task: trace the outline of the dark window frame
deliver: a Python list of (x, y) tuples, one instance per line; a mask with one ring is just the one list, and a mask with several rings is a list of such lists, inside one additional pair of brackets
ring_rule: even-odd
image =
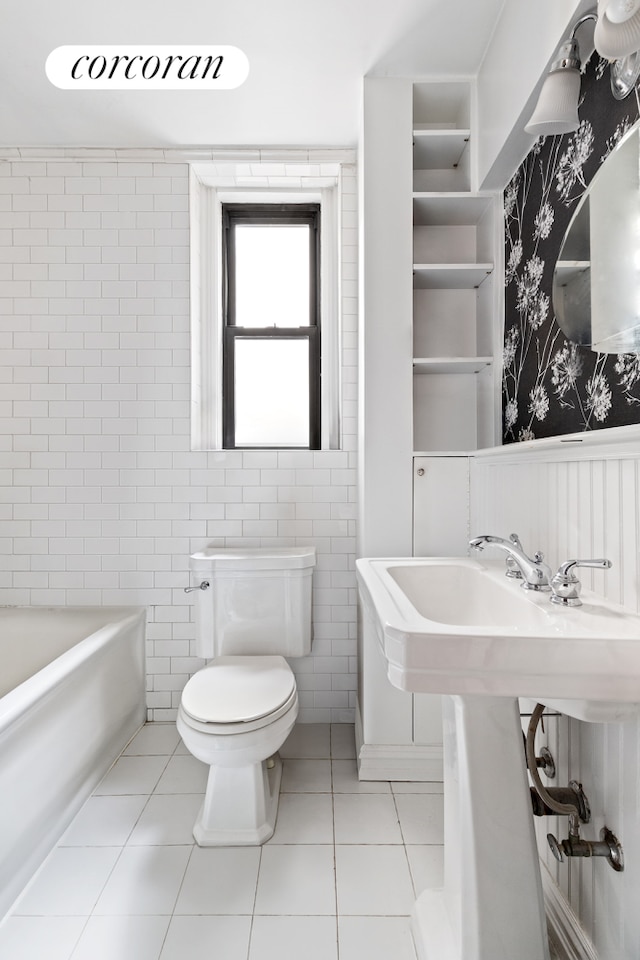
[[(222, 208), (222, 260), (223, 266), (222, 303), (223, 325), (222, 337), (223, 405), (223, 449), (321, 449), (321, 363), (320, 340), (320, 203), (273, 204), (269, 203), (223, 203)], [(309, 347), (309, 446), (237, 446), (235, 440), (235, 344), (238, 339), (264, 340), (283, 339), (307, 339)], [(309, 224), (309, 325), (292, 327), (241, 327), (236, 324), (235, 257), (235, 226), (252, 224), (269, 225), (280, 224)]]

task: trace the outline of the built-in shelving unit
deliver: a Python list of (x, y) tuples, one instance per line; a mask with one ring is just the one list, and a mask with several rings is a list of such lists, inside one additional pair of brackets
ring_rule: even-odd
[(494, 299), (492, 278), (495, 254), (495, 197), (472, 190), (472, 142), (473, 130), (471, 84), (467, 81), (414, 82), (413, 87), (413, 286), (414, 381), (413, 400), (414, 451), (424, 453), (439, 450), (467, 451), (494, 443), (493, 338)]
[[(495, 444), (499, 402), (494, 358), (500, 346), (499, 297), (503, 240), (497, 198), (478, 189), (474, 79), (430, 81), (405, 78), (369, 76), (364, 79), (361, 193), (361, 387), (359, 411), (365, 442), (359, 445), (360, 553), (371, 556), (463, 555), (468, 548), (470, 451)], [(359, 669), (357, 723), (358, 766), (361, 779), (439, 779), (442, 775), (441, 699), (427, 694), (407, 695), (391, 685), (372, 630), (359, 631)]]

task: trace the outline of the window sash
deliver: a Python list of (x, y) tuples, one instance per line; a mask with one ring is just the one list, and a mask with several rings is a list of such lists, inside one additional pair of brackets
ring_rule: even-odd
[[(223, 428), (223, 441), (225, 449), (236, 449), (235, 430), (235, 345), (237, 340), (248, 339), (253, 341), (307, 339), (309, 346), (309, 424), (308, 449), (320, 449), (320, 340), (318, 327), (294, 328), (245, 328), (226, 326), (224, 332), (223, 357), (223, 389), (224, 405)], [(276, 449), (305, 449), (305, 447), (289, 447), (280, 444)], [(269, 449), (266, 445), (257, 449)]]
[[(223, 387), (223, 448), (237, 449), (235, 435), (235, 343), (238, 338), (258, 340), (305, 338), (309, 344), (309, 430), (308, 447), (291, 447), (297, 449), (321, 449), (321, 365), (319, 320), (320, 306), (319, 273), (320, 254), (319, 204), (223, 204), (223, 340), (222, 347)], [(309, 325), (293, 327), (244, 327), (236, 325), (235, 258), (235, 228), (236, 224), (297, 225), (309, 224)], [(282, 445), (275, 446), (251, 447), (251, 449), (289, 449)]]

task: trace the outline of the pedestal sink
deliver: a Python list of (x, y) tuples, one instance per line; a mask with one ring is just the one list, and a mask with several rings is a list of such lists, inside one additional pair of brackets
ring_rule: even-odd
[(585, 590), (581, 607), (565, 608), (550, 603), (548, 594), (522, 590), (517, 581), (504, 578), (504, 562), (481, 562), (465, 558), (359, 559), (356, 564), (365, 630), (376, 634), (392, 684), (407, 691), (450, 694), (444, 698), (445, 888), (422, 892), (413, 910), (413, 931), (419, 960), (549, 960), (541, 883), (517, 698), (528, 697), (582, 720), (618, 721), (636, 714), (640, 708), (640, 617)]

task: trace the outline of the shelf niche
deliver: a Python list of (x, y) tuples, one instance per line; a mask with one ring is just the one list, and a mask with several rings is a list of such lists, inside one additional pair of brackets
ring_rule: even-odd
[(469, 190), (471, 165), (469, 156), (470, 126), (470, 109), (469, 84), (465, 82), (427, 82), (413, 84), (413, 114), (414, 190), (442, 191), (447, 190)]

